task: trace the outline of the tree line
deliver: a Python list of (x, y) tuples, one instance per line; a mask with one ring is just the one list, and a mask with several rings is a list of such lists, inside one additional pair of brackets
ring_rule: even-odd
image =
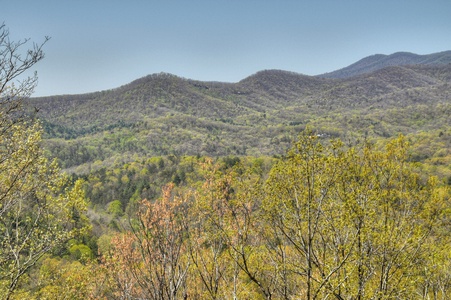
[(270, 171), (263, 173), (236, 161), (230, 169), (207, 158), (200, 163), (202, 181), (178, 188), (173, 182), (164, 185), (160, 198), (139, 200), (136, 213), (129, 217), (120, 230), (98, 240), (99, 256), (95, 259), (84, 258), (77, 262), (47, 257), (40, 265), (42, 287), (34, 286), (36, 296), (51, 298), (61, 296), (84, 299), (306, 299), (447, 299), (451, 285), (449, 241), (450, 202), (450, 188), (434, 177), (422, 178), (408, 160), (408, 144), (403, 136), (392, 140), (381, 150), (369, 144), (348, 148), (338, 139), (326, 144), (310, 132), (304, 132), (289, 152), (273, 164)]
[(112, 239), (109, 251), (102, 254), (102, 263), (109, 285), (104, 291), (108, 298), (127, 299), (327, 299), (445, 299), (450, 292), (449, 251), (449, 190), (434, 178), (422, 181), (407, 161), (407, 146), (403, 136), (391, 141), (383, 151), (374, 150), (369, 144), (361, 148), (345, 149), (339, 140), (325, 146), (314, 136), (304, 133), (286, 157), (275, 164), (266, 179), (239, 168), (222, 173), (216, 164), (207, 161), (203, 164), (205, 179), (202, 186), (176, 192), (173, 184), (166, 185), (160, 198), (154, 201), (141, 200), (137, 217), (130, 220), (130, 229), (116, 235)]
[[(14, 83), (22, 74), (43, 58), (42, 47), (48, 39), (26, 51), (21, 50), (28, 41), (11, 42), (7, 28), (2, 24), (0, 31), (0, 296), (4, 299), (332, 299), (446, 299), (451, 292), (450, 255), (450, 191), (448, 186), (437, 179), (419, 174), (417, 165), (410, 161), (407, 141), (403, 136), (390, 140), (382, 149), (367, 142), (348, 147), (338, 139), (326, 141), (307, 129), (301, 133), (291, 149), (283, 156), (274, 159), (268, 171), (261, 169), (265, 164), (257, 159), (248, 165), (238, 158), (228, 157), (219, 163), (207, 158), (195, 160), (198, 166), (190, 165), (164, 175), (172, 181), (162, 186), (160, 196), (153, 191), (147, 194), (137, 193), (134, 187), (124, 192), (135, 200), (125, 220), (96, 241), (97, 256), (88, 245), (90, 234), (89, 213), (84, 185), (81, 180), (70, 181), (60, 170), (56, 162), (47, 159), (42, 144), (42, 128), (34, 115), (23, 108), (23, 100), (30, 96), (36, 83), (36, 76)], [(144, 177), (153, 170), (163, 171), (165, 162), (162, 158), (146, 161), (138, 177)], [(97, 173), (99, 185), (102, 177), (119, 178), (125, 184), (137, 172), (105, 171)], [(121, 214), (125, 203), (105, 197), (110, 213)], [(91, 195), (104, 190), (100, 188), (87, 191)], [(196, 179), (186, 177), (187, 172), (192, 172)]]

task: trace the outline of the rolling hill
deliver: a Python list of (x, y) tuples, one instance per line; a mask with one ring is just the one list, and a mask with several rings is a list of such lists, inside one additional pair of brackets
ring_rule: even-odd
[[(440, 133), (440, 142), (449, 149), (451, 144), (451, 101), (451, 67), (446, 58), (450, 51), (435, 55), (423, 56), (400, 54), (398, 60), (395, 56), (364, 59), (367, 66), (372, 66), (375, 70), (350, 77), (340, 78), (326, 78), (309, 76), (278, 70), (264, 70), (235, 83), (205, 82), (187, 79), (164, 73), (146, 76), (116, 89), (81, 95), (65, 95), (30, 99), (30, 107), (38, 107), (46, 134), (45, 139), (46, 146), (50, 153), (58, 158), (64, 168), (71, 172), (86, 173), (94, 166), (105, 166), (116, 160), (126, 160), (159, 155), (206, 155), (215, 156), (238, 155), (283, 155), (294, 137), (307, 126), (326, 137), (340, 137), (350, 141), (362, 138), (384, 138), (399, 134), (416, 135), (426, 131)], [(420, 63), (405, 66), (408, 57)], [(379, 68), (390, 61), (393, 66)]]

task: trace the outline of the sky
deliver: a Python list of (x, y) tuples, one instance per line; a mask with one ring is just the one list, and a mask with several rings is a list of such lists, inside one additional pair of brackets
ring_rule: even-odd
[(163, 72), (194, 80), (236, 82), (259, 71), (267, 69), (278, 69), (309, 75), (317, 75), (345, 67), (367, 56), (375, 54), (390, 54), (400, 51), (427, 54), (451, 50), (451, 0), (371, 0), (276, 0), (121, 0), (0, 0), (0, 23), (4, 22), (10, 33), (10, 39), (15, 41), (30, 37), (30, 42), (41, 43), (46, 35), (52, 38), (44, 45), (45, 58), (34, 66), (31, 71), (37, 71), (39, 80), (33, 96), (87, 93), (115, 88), (147, 75)]

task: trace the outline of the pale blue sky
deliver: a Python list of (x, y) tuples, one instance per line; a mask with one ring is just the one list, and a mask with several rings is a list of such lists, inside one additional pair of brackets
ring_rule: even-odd
[(39, 81), (34, 96), (91, 92), (114, 88), (149, 74), (165, 72), (188, 78), (201, 80), (236, 82), (262, 69), (281, 69), (309, 75), (316, 75), (344, 67), (366, 56), (379, 53), (386, 54), (403, 51), (425, 54), (451, 50), (451, 0), (411, 0), (407, 1), (387, 0), (372, 1), (358, 0), (313, 0), (309, 1), (261, 0), (165, 0), (157, 1), (121, 0), (71, 0), (0, 0), (0, 22), (4, 22), (9, 29), (12, 40), (29, 38), (39, 43), (45, 35), (52, 38), (45, 47), (46, 58), (33, 68), (38, 71)]

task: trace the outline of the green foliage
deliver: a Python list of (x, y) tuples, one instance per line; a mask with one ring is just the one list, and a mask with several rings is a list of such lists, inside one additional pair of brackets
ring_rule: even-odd
[[(114, 282), (123, 282), (113, 287), (113, 294), (117, 296), (127, 293), (141, 297), (157, 298), (158, 291), (152, 283), (158, 279), (169, 290), (168, 281), (178, 282), (177, 293), (199, 298), (306, 299), (323, 299), (332, 297), (339, 299), (376, 299), (446, 297), (449, 292), (449, 250), (450, 190), (432, 177), (423, 180), (408, 161), (408, 146), (404, 136), (391, 140), (380, 150), (373, 145), (365, 144), (348, 148), (339, 140), (324, 143), (310, 131), (301, 134), (291, 151), (273, 165), (266, 180), (261, 170), (266, 169), (263, 159), (245, 160), (231, 168), (226, 168), (223, 160), (215, 164), (207, 158), (201, 165), (204, 182), (196, 188), (178, 189), (182, 194), (174, 194), (174, 183), (164, 188), (162, 198), (154, 202), (143, 201), (132, 232), (118, 235), (113, 241), (107, 257), (107, 272)], [(169, 277), (156, 275), (159, 271)]]
[(87, 245), (81, 244), (74, 244), (70, 246), (69, 251), (72, 259), (82, 261), (86, 261), (93, 258), (95, 256), (94, 255), (91, 250)]
[[(378, 151), (367, 145), (361, 150), (353, 148), (345, 150), (337, 141), (326, 148), (310, 133), (302, 137), (285, 160), (280, 161), (272, 170), (266, 186), (266, 195), (263, 205), (263, 215), (266, 220), (265, 231), (269, 244), (274, 245), (270, 252), (272, 260), (284, 262), (291, 269), (279, 275), (289, 279), (284, 281), (287, 290), (292, 290), (291, 282), (301, 282), (302, 296), (307, 299), (322, 298), (332, 296), (340, 298), (386, 299), (408, 297), (421, 292), (421, 283), (430, 279), (424, 276), (424, 270), (430, 267), (429, 255), (440, 248), (438, 240), (446, 244), (449, 237), (441, 232), (443, 218), (449, 219), (448, 196), (437, 197), (439, 188), (434, 178), (422, 183), (418, 176), (407, 162), (407, 149), (405, 139), (399, 138), (388, 143), (384, 151)], [(436, 241), (429, 245), (424, 241), (431, 238)]]
[[(339, 140), (325, 142), (310, 131), (301, 134), (291, 151), (279, 159), (243, 157), (236, 159), (213, 159), (190, 157), (159, 157), (123, 164), (92, 177), (111, 176), (119, 186), (156, 172), (165, 177), (168, 183), (154, 200), (136, 200), (135, 213), (131, 214), (128, 229), (110, 217), (105, 219), (114, 222), (117, 233), (107, 232), (105, 226), (98, 234), (95, 243), (101, 253), (97, 260), (91, 260), (94, 253), (91, 240), (87, 234), (69, 241), (64, 259), (53, 258), (40, 261), (28, 279), (24, 280), (17, 295), (24, 295), (28, 298), (53, 298), (58, 294), (74, 298), (112, 298), (130, 296), (156, 299), (164, 293), (170, 300), (188, 295), (195, 298), (309, 299), (340, 298), (381, 299), (443, 297), (449, 293), (449, 219), (450, 189), (436, 179), (419, 177), (417, 164), (409, 162), (410, 152), (405, 137), (400, 137), (382, 145), (361, 144), (348, 148)], [(176, 186), (172, 177), (182, 170), (186, 173), (185, 182)], [(120, 207), (121, 200), (109, 202), (109, 207)], [(41, 281), (34, 279), (39, 269)], [(91, 219), (98, 218), (91, 212)]]
[[(36, 83), (36, 76), (14, 82), (27, 70), (43, 58), (42, 44), (33, 44), (32, 48), (21, 52), (21, 48), (28, 40), (14, 42), (9, 39), (9, 33), (4, 24), (0, 26), (0, 194), (0, 298), (11, 299), (21, 286), (26, 284), (31, 270), (44, 255), (64, 245), (69, 239), (82, 235), (87, 228), (88, 222), (85, 213), (87, 208), (81, 179), (68, 187), (68, 178), (62, 174), (55, 161), (48, 161), (42, 148), (42, 130), (40, 124), (24, 110), (22, 105), (25, 98), (29, 97)], [(28, 298), (29, 293), (22, 291), (15, 295)]]
[(84, 215), (87, 208), (85, 200), (82, 181), (77, 181), (72, 188), (63, 189), (66, 185), (67, 179), (60, 171), (55, 162), (48, 162), (44, 156), (40, 147), (40, 130), (38, 124), (30, 126), (24, 123), (12, 126), (13, 133), (8, 139), (8, 150), (10, 155), (4, 157), (0, 175), (1, 187), (1, 217), (0, 229), (2, 249), (0, 251), (0, 279), (9, 282), (9, 287), (4, 293), (12, 292), (19, 282), (20, 277), (26, 273), (42, 255), (65, 243), (68, 239), (82, 234), (89, 222)]
[(38, 284), (33, 287), (33, 293), (30, 293), (27, 299), (98, 299), (106, 289), (103, 285), (104, 279), (100, 268), (96, 265), (92, 263), (83, 264), (78, 261), (73, 261), (57, 258), (45, 257), (40, 263), (39, 269), (32, 275), (38, 277)]
[[(43, 57), (41, 46), (36, 45), (22, 57), (16, 52), (25, 42), (11, 43), (4, 26), (0, 26), (1, 69), (0, 76), (0, 294), (4, 298), (33, 299), (89, 299), (127, 297), (173, 298), (182, 297), (221, 299), (320, 299), (333, 297), (340, 299), (446, 298), (450, 291), (449, 218), (451, 167), (450, 88), (451, 66), (408, 66), (388, 68), (372, 73), (339, 80), (330, 80), (280, 71), (263, 71), (234, 84), (192, 81), (166, 74), (148, 76), (118, 89), (90, 94), (27, 99), (36, 83), (35, 76), (14, 87), (11, 81)], [(88, 232), (86, 196), (91, 200), (89, 215), (94, 230)], [(286, 152), (296, 135), (307, 127), (314, 130), (302, 133), (290, 151)], [(35, 119), (36, 107), (40, 108), (43, 131)], [(72, 178), (61, 175), (57, 161)], [(386, 141), (401, 132), (407, 137)], [(326, 141), (339, 136), (343, 141)]]
[(93, 171), (87, 176), (80, 177), (85, 178), (87, 183), (85, 186), (87, 195), (93, 204), (104, 207), (108, 204), (108, 207), (119, 205), (116, 200), (120, 202), (123, 210), (129, 211), (132, 207), (128, 208), (130, 201), (132, 206), (137, 201), (145, 198), (154, 199), (159, 196), (161, 186), (162, 186), (172, 181), (178, 185), (182, 185), (192, 180), (197, 181), (200, 177), (198, 173), (198, 160), (192, 157), (182, 157), (178, 158), (173, 156), (171, 157), (156, 157), (127, 162), (117, 162), (109, 168), (101, 168), (97, 171)]
[[(86, 175), (101, 168), (110, 168), (117, 161), (126, 162), (156, 156), (177, 155), (228, 157), (282, 155), (287, 151), (298, 133), (308, 126), (322, 139), (339, 137), (351, 145), (363, 140), (376, 140), (397, 136), (400, 132), (409, 137), (429, 135), (433, 142), (431, 149), (419, 148), (413, 142), (414, 159), (423, 162), (431, 158), (434, 152), (447, 147), (439, 142), (439, 132), (446, 138), (449, 129), (448, 120), (451, 108), (447, 101), (451, 96), (449, 87), (450, 75), (450, 66), (403, 66), (340, 80), (324, 79), (280, 71), (263, 71), (234, 84), (196, 82), (165, 74), (148, 76), (118, 89), (91, 94), (40, 98), (31, 100), (30, 105), (41, 107), (40, 116), (46, 129), (45, 145), (50, 156), (56, 157), (63, 168), (69, 172)], [(179, 176), (174, 175), (174, 182), (179, 183)], [(441, 158), (438, 163), (446, 163)]]
[(123, 214), (123, 210), (121, 201), (117, 200), (115, 200), (107, 204), (107, 211), (111, 214), (116, 217), (120, 216)]

